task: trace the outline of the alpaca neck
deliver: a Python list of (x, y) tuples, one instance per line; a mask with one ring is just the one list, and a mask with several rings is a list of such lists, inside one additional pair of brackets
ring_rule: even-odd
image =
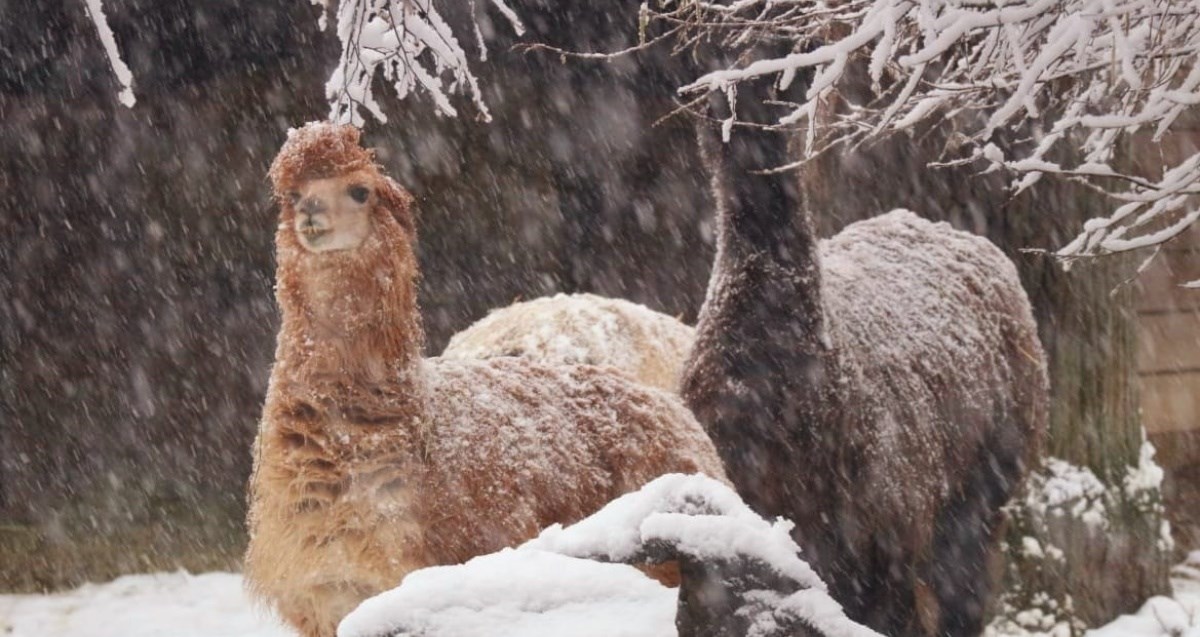
[(734, 289), (720, 291), (709, 289), (709, 304), (719, 299), (718, 291), (744, 297), (725, 310), (724, 329), (737, 331), (740, 324), (747, 332), (744, 336), (768, 340), (754, 343), (754, 348), (774, 357), (774, 350), (785, 348), (792, 354), (823, 355), (826, 343), (818, 244), (795, 171), (762, 174), (766, 171), (789, 163), (787, 136), (779, 132), (758, 130), (736, 130), (728, 142), (722, 142), (715, 131), (701, 132), (701, 142), (714, 176), (714, 190), (719, 211), (716, 261), (714, 265), (713, 286), (727, 285)]
[[(707, 297), (699, 318), (696, 344), (681, 383), (681, 394), (714, 441), (730, 473), (752, 508), (767, 514), (819, 519), (819, 514), (795, 509), (793, 495), (804, 489), (802, 501), (821, 502), (828, 479), (835, 474), (847, 432), (827, 424), (838, 420), (832, 413), (840, 408), (833, 386), (838, 361), (827, 337), (818, 247), (795, 172), (761, 173), (788, 163), (787, 140), (781, 133), (759, 130), (737, 130), (726, 144), (716, 131), (702, 126), (699, 132), (707, 166), (712, 171), (718, 208), (717, 254)], [(814, 460), (797, 463), (797, 448)]]
[(315, 263), (314, 258), (281, 265), (279, 296), (283, 320), (277, 360), (287, 367), (288, 376), (305, 384), (323, 386), (386, 387), (403, 390), (403, 385), (415, 385), (424, 342), (424, 334), (417, 306), (414, 276), (403, 276), (398, 273), (413, 270), (391, 268), (387, 262), (376, 265), (351, 261), (337, 268)]

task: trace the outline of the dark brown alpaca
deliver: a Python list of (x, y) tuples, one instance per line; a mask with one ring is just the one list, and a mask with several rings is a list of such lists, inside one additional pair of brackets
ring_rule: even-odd
[(415, 226), (409, 194), (382, 173), (352, 127), (312, 124), (291, 134), (270, 171), (282, 212), (277, 234), (277, 298), (283, 315), (276, 356), (255, 451), (255, 469), (250, 488), (250, 540), (245, 567), (249, 587), (306, 637), (332, 637), (341, 618), (365, 598), (398, 585), (406, 574), (421, 567), (455, 563), (522, 542), (550, 524), (574, 522), (665, 472), (704, 473), (723, 480), (720, 460), (700, 426), (676, 397), (642, 386), (613, 368), (539, 364), (519, 357), (475, 362), (422, 358), (423, 334), (416, 296)]
[[(989, 596), (989, 557), (996, 543), (1001, 511), (1035, 459), (1045, 429), (1047, 385), (1043, 355), (1028, 302), (1012, 263), (989, 241), (899, 210), (849, 227), (827, 242), (816, 240), (795, 172), (761, 173), (789, 162), (786, 136), (771, 130), (737, 130), (726, 144), (709, 124), (701, 124), (700, 137), (719, 206), (718, 252), (708, 295), (699, 319), (697, 342), (683, 376), (682, 395), (712, 437), (740, 494), (761, 514), (786, 516), (796, 522), (795, 539), (849, 616), (887, 635), (978, 635)], [(739, 120), (772, 123), (769, 85), (749, 85), (738, 91)], [(719, 119), (728, 115), (728, 103), (716, 96), (710, 109)]]

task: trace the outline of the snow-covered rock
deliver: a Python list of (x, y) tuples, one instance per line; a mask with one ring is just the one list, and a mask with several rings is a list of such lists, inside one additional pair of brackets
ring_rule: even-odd
[[(501, 634), (510, 637), (577, 635), (619, 635), (657, 637), (729, 634), (763, 637), (806, 634), (815, 637), (878, 637), (876, 633), (849, 620), (827, 592), (825, 585), (802, 559), (790, 535), (791, 523), (781, 519), (770, 523), (752, 512), (728, 486), (706, 477), (673, 474), (659, 478), (638, 491), (620, 497), (589, 518), (567, 527), (555, 525), (521, 547), (478, 558), (461, 565), (427, 569), (410, 574), (398, 588), (366, 601), (340, 624), (339, 637), (429, 636), (466, 637)], [(658, 563), (679, 561), (683, 582), (677, 594), (623, 564)]]
[(626, 637), (668, 637), (674, 635), (674, 591), (659, 584), (631, 566), (596, 562), (535, 550), (507, 550), (479, 557), (460, 565), (427, 568), (410, 574), (398, 588), (367, 600), (341, 622), (338, 637), (370, 637), (390, 635), (415, 635), (445, 637), (469, 637), (487, 635), (521, 636)]
[(1137, 613), (1120, 617), (1104, 627), (1087, 632), (1086, 637), (1200, 637), (1200, 550), (1191, 553), (1185, 563), (1174, 568), (1172, 572), (1173, 597), (1158, 596), (1147, 601)]

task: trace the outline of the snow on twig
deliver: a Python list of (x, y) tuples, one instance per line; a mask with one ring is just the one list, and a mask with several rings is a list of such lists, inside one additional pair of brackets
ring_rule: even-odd
[[(1200, 194), (1200, 157), (1163, 157), (1163, 166), (1138, 165), (1122, 151), (1158, 144), (1179, 130), (1181, 117), (1200, 103), (1200, 3), (1174, 0), (659, 0), (642, 4), (638, 28), (643, 39), (647, 30), (674, 36), (682, 47), (743, 47), (764, 38), (794, 43), (794, 53), (711, 71), (679, 89), (692, 101), (715, 89), (734, 96), (738, 83), (762, 76), (777, 76), (784, 86), (804, 70), (813, 78), (803, 99), (779, 123), (805, 128), (807, 156), (841, 145), (851, 148), (871, 139), (959, 118), (970, 155), (938, 162), (941, 166), (973, 161), (1012, 172), (1015, 193), (1031, 187), (1047, 175), (1083, 181), (1111, 197), (1114, 207), (1098, 212), (1075, 239), (1054, 253), (1064, 261), (1146, 248), (1178, 236), (1200, 217), (1195, 195)], [(483, 120), (491, 119), (469, 56), (439, 7), (457, 1), (473, 11), (475, 0), (340, 0), (335, 11), (341, 58), (326, 84), (331, 121), (363, 125), (364, 110), (383, 123), (387, 119), (375, 96), (374, 82), (381, 76), (401, 98), (424, 92), (441, 115), (457, 116), (453, 95), (467, 96)], [(121, 88), (121, 103), (133, 106), (132, 74), (122, 60), (100, 0), (84, 0)], [(487, 0), (520, 35), (523, 25), (508, 0)], [(849, 90), (860, 59), (872, 92)], [(1025, 142), (1005, 146), (1004, 153), (984, 152), (1013, 133)], [(486, 60), (486, 46), (476, 23), (471, 33)], [(321, 7), (323, 27), (330, 0), (306, 0)]]
[(127, 107), (132, 108), (137, 101), (132, 89), (133, 77), (132, 73), (122, 59), (112, 31), (108, 24), (104, 10), (102, 0), (85, 0), (85, 7), (88, 15), (95, 26), (98, 34), (104, 47), (109, 61), (115, 75), (122, 87), (118, 94), (119, 101)]
[[(331, 105), (329, 120), (340, 123), (350, 123), (360, 126), (364, 123), (363, 108), (382, 123), (388, 121), (374, 95), (373, 83), (378, 74), (391, 84), (399, 98), (422, 91), (432, 98), (438, 113), (450, 116), (458, 115), (449, 96), (461, 92), (470, 98), (484, 120), (491, 120), (466, 53), (449, 24), (442, 16), (433, 0), (341, 0), (337, 10), (337, 34), (342, 46), (340, 61), (326, 84), (326, 93)], [(521, 22), (504, 0), (491, 0), (491, 4), (503, 15), (518, 34), (524, 30)], [(477, 30), (475, 36), (480, 46), (482, 58), (487, 53)]]
[[(715, 69), (679, 89), (685, 94), (732, 90), (738, 83), (762, 76), (778, 76), (782, 85), (802, 70), (813, 77), (803, 101), (778, 122), (787, 125), (808, 121), (806, 151), (809, 155), (845, 142), (852, 146), (865, 140), (956, 117), (969, 126), (964, 132), (974, 154), (964, 158), (1014, 173), (1013, 189), (1019, 192), (1049, 174), (1084, 181), (1112, 197), (1115, 208), (1086, 225), (1079, 237), (1056, 252), (1064, 260), (1140, 249), (1175, 237), (1197, 218), (1195, 194), (1200, 194), (1200, 161), (1195, 157), (1168, 157), (1159, 179), (1123, 153), (1134, 145), (1161, 142), (1186, 110), (1200, 104), (1200, 3), (1163, 0), (700, 0), (684, 3), (663, 0), (653, 16), (673, 28), (688, 27), (680, 40), (730, 47), (764, 38), (793, 42), (793, 54)], [(853, 60), (862, 59), (873, 91), (856, 103), (851, 83), (863, 81), (849, 71)], [(995, 151), (998, 138), (1014, 132), (1031, 140), (1006, 148), (1007, 159)]]

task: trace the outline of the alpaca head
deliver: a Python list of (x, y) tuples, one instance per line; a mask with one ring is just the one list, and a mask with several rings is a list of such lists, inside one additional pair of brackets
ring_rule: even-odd
[(270, 170), (275, 196), (281, 208), (280, 249), (297, 248), (295, 257), (333, 265), (349, 259), (377, 256), (370, 253), (386, 250), (410, 251), (415, 237), (411, 197), (403, 188), (381, 173), (371, 151), (360, 146), (360, 132), (353, 126), (324, 123), (312, 123), (291, 132)]
[(276, 233), (277, 293), (285, 324), (292, 325), (299, 342), (318, 337), (339, 348), (338, 365), (379, 355), (390, 360), (414, 356), (423, 340), (416, 306), (418, 269), (415, 251), (416, 235), (411, 197), (398, 183), (383, 175), (370, 150), (361, 147), (357, 128), (327, 123), (311, 123), (290, 133), (269, 172), (280, 209), (280, 222)]

